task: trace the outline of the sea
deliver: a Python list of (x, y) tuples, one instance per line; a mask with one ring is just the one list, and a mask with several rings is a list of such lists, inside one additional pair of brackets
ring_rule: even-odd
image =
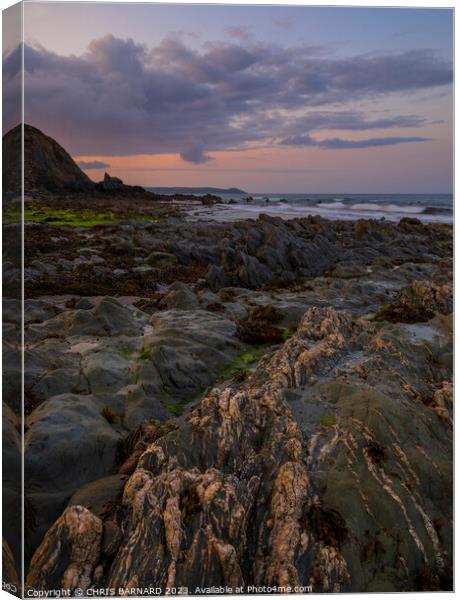
[(312, 215), (319, 215), (325, 218), (354, 220), (359, 218), (398, 221), (404, 217), (415, 217), (424, 222), (432, 222), (453, 223), (453, 194), (353, 194), (348, 193), (322, 194), (285, 194), (221, 194), (224, 203), (209, 207), (202, 206), (199, 201), (190, 208), (190, 214), (200, 219), (212, 219), (222, 221), (229, 221), (248, 218), (254, 218), (263, 213), (287, 219)]

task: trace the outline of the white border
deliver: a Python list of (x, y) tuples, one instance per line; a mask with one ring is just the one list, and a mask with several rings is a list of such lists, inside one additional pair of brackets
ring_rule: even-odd
[[(317, 0), (313, 2), (280, 0), (276, 1), (264, 0), (232, 0), (228, 2), (221, 0), (216, 0), (212, 2), (205, 2), (186, 0), (170, 0), (166, 2), (159, 1), (145, 2), (136, 2), (136, 0), (97, 0), (101, 3), (158, 4), (232, 5), (250, 5), (309, 6), (342, 7), (359, 7), (418, 8), (455, 9), (456, 4), (455, 0), (444, 0), (438, 4), (435, 0), (407, 0), (403, 2), (396, 0), (386, 0), (382, 2), (356, 2), (352, 0), (342, 0), (339, 4), (325, 0)], [(458, 140), (456, 135), (454, 135), (454, 210), (455, 208), (455, 178), (459, 164), (459, 154), (456, 150)], [(373, 593), (371, 598), (382, 599), (400, 598), (402, 593)], [(437, 597), (441, 595), (453, 595), (449, 592), (424, 592), (422, 597), (427, 598)], [(456, 25), (455, 12), (454, 14), (454, 60), (457, 64), (458, 55), (460, 51), (455, 43)], [(90, 0), (45, 0), (49, 2), (69, 2), (75, 4), (79, 3), (86, 4)], [(2, 10), (16, 4), (13, 0), (0, 0), (0, 6)], [(460, 564), (454, 546), (454, 579)], [(459, 498), (458, 493), (459, 478), (455, 476), (455, 485), (454, 489), (455, 499)], [(0, 600), (11, 600), (12, 596), (0, 590)], [(454, 84), (454, 134), (456, 130), (455, 110), (457, 103)], [(460, 251), (455, 242), (454, 258), (456, 264)], [(459, 365), (460, 357), (455, 353), (455, 374)], [(255, 596), (238, 596), (242, 598), (268, 598), (267, 596), (253, 595)], [(456, 332), (460, 317), (455, 313), (454, 323)], [(22, 114), (24, 118), (24, 97), (22, 93)], [(457, 523), (455, 523), (454, 539), (457, 539)], [(313, 594), (307, 595), (314, 597), (333, 594)], [(405, 594), (412, 596), (421, 592), (406, 592)], [(22, 393), (21, 402), (24, 415), (24, 399)], [(454, 231), (454, 240), (457, 241), (457, 227)], [(269, 598), (284, 598), (279, 595), (271, 595)], [(24, 440), (24, 418), (22, 428), (22, 440)], [(224, 598), (221, 596), (206, 596), (206, 598)], [(24, 289), (24, 280), (22, 271), (22, 294)], [(24, 2), (31, 3), (35, 0), (24, 0)], [(22, 193), (22, 208), (24, 205), (24, 197)], [(454, 335), (454, 347), (456, 350), (456, 339)], [(24, 57), (22, 53), (22, 64), (24, 65)], [(21, 229), (24, 236), (24, 224)], [(355, 597), (363, 594), (351, 594)], [(22, 18), (22, 25), (24, 28), (24, 18)], [(455, 392), (455, 400), (459, 396)], [(22, 168), (22, 178), (25, 176)], [(25, 506), (22, 505), (22, 515)], [(1, 227), (0, 229), (0, 243), (1, 241)], [(459, 463), (455, 461), (455, 468)], [(24, 468), (22, 457), (22, 469)], [(457, 475), (457, 467), (454, 474)], [(2, 153), (0, 147), (0, 158)]]

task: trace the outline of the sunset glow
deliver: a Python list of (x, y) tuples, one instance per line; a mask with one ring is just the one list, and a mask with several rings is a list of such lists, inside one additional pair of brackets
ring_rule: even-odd
[[(134, 19), (127, 4), (49, 4), (45, 2), (25, 4), (26, 121), (53, 136), (68, 149), (92, 179), (99, 180), (106, 170), (132, 184), (159, 186), (238, 186), (250, 192), (313, 191), (450, 192), (452, 177), (452, 12), (448, 10), (378, 9), (370, 9), (336, 9), (297, 7), (193, 6), (138, 5)], [(15, 48), (5, 57), (6, 70), (13, 69)], [(88, 26), (77, 27), (83, 19)]]

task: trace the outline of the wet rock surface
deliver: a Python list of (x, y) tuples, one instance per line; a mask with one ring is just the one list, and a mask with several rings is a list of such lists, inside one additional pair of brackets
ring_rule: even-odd
[[(35, 224), (41, 242), (39, 259), (31, 247), (26, 253), (25, 345), (26, 489), (30, 525), (27, 534), (28, 585), (37, 589), (150, 586), (184, 586), (313, 585), (313, 591), (405, 591), (451, 588), (452, 542), (452, 228), (411, 222), (328, 222), (314, 217), (289, 221), (263, 216), (256, 221), (221, 224), (169, 220), (85, 228), (53, 227)], [(17, 365), (15, 300), (5, 302), (6, 372), (13, 379)], [(4, 400), (16, 411), (18, 394), (10, 385)], [(10, 455), (15, 455), (14, 418), (8, 422)]]

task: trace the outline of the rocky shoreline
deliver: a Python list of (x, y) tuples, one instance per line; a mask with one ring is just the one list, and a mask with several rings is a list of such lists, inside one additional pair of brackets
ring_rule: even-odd
[[(370, 220), (334, 221), (311, 217), (288, 220), (267, 216), (231, 223), (191, 222), (169, 203), (122, 209), (112, 200), (88, 216), (83, 201), (65, 216), (44, 203), (34, 207), (36, 218), (25, 225), (25, 443), (27, 586), (35, 589), (151, 586), (170, 587), (276, 585), (311, 585), (316, 592), (406, 591), (452, 589), (452, 226), (406, 218), (397, 223)], [(12, 250), (4, 268), (5, 370), (9, 382), (17, 377), (18, 304), (15, 287), (20, 266)], [(5, 396), (7, 444), (12, 469), (18, 462), (18, 389), (10, 385)], [(13, 222), (4, 227), (4, 238), (15, 240), (19, 225)], [(18, 494), (12, 482), (6, 500), (13, 506)], [(4, 534), (16, 558), (13, 531)], [(107, 225), (99, 222), (109, 212)]]

